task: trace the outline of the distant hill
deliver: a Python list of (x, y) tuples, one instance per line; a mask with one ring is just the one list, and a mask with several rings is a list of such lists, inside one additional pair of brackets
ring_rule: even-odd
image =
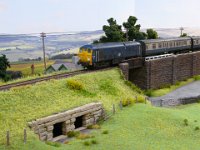
[[(20, 59), (30, 58), (31, 59), (42, 57), (42, 45), (41, 38), (37, 35), (9, 35), (4, 34), (0, 35), (0, 54), (6, 54), (10, 61), (17, 61)], [(95, 40), (98, 39), (104, 34), (102, 30), (99, 30), (95, 31), (87, 31), (75, 33), (62, 34), (52, 35), (48, 35), (45, 39), (46, 53), (48, 57), (54, 56), (59, 54), (76, 53), (78, 52), (78, 48), (83, 45), (90, 43)], [(156, 30), (161, 38), (176, 37), (180, 36), (180, 30), (177, 28), (157, 28), (154, 30)], [(200, 34), (200, 28), (184, 28), (183, 32), (188, 34), (190, 36), (199, 36)], [(142, 29), (142, 31), (146, 31), (146, 29)]]
[[(41, 38), (37, 35), (0, 35), (0, 54), (6, 54), (10, 61), (17, 61), (20, 59), (30, 58), (31, 59), (35, 58), (42, 57), (42, 45)], [(65, 53), (68, 51), (73, 54), (73, 50), (76, 49), (81, 46), (89, 43), (103, 35), (103, 31), (99, 30), (99, 31), (84, 32), (74, 33), (64, 34), (52, 35), (48, 35), (45, 39), (46, 53), (48, 57), (64, 52)]]

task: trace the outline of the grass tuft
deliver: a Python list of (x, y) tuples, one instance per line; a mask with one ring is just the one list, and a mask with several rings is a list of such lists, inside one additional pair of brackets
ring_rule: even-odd
[(67, 81), (67, 85), (70, 89), (75, 90), (83, 90), (83, 84), (80, 82), (76, 80), (72, 79), (68, 79)]
[(90, 146), (91, 145), (90, 141), (85, 141), (83, 144), (86, 146)]
[(185, 126), (188, 126), (189, 124), (187, 119), (184, 119), (183, 121)]
[(98, 144), (98, 141), (94, 139), (90, 141), (92, 142), (90, 143), (94, 144)]
[(61, 147), (61, 143), (54, 142), (48, 141), (47, 140), (46, 144), (54, 147)]
[(195, 127), (195, 131), (200, 130), (200, 129), (197, 125), (197, 127)]
[(91, 125), (87, 126), (87, 129), (100, 129), (101, 127), (101, 126), (97, 124), (95, 125)]
[(92, 138), (92, 136), (88, 134), (81, 133), (75, 138), (83, 140), (85, 139)]
[(78, 131), (69, 131), (67, 134), (68, 137), (76, 137), (80, 135), (80, 132)]
[(105, 130), (101, 133), (104, 134), (108, 134), (110, 132), (107, 130)]

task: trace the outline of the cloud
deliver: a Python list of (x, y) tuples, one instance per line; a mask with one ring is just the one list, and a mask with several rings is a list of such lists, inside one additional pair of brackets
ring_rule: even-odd
[(0, 12), (2, 12), (6, 10), (7, 8), (8, 7), (4, 4), (6, 3), (0, 2)]
[(66, 12), (61, 10), (57, 12), (52, 16), (57, 18), (60, 19), (64, 19), (66, 16)]

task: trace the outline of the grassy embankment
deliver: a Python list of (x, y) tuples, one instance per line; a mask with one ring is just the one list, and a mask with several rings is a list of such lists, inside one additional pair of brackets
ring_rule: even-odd
[[(19, 142), (22, 134), (23, 128), (25, 128), (28, 121), (57, 112), (68, 109), (73, 107), (78, 106), (95, 101), (99, 101), (103, 102), (106, 109), (111, 108), (113, 103), (119, 103), (120, 100), (125, 97), (132, 97), (138, 94), (129, 87), (130, 86), (125, 85), (123, 80), (122, 80), (118, 70), (114, 69), (115, 70), (82, 75), (77, 76), (72, 78), (77, 80), (83, 84), (84, 89), (80, 91), (72, 90), (68, 88), (66, 83), (66, 79), (58, 80), (53, 80), (46, 82), (35, 84), (37, 85), (16, 88), (6, 92), (0, 92), (0, 129), (0, 142), (1, 144), (5, 142), (5, 132), (9, 129), (11, 133), (11, 137), (12, 145), (16, 148), (15, 146), (20, 145)], [(29, 132), (32, 135), (29, 135), (29, 140), (34, 141), (31, 137), (34, 136)]]
[[(116, 115), (111, 117), (109, 120), (101, 124), (101, 129), (91, 133), (94, 137), (93, 139), (79, 140), (73, 140), (67, 144), (57, 145), (58, 147), (51, 146), (43, 142), (40, 142), (34, 134), (30, 131), (28, 131), (28, 139), (27, 144), (23, 144), (22, 140), (23, 130), (26, 126), (27, 121), (44, 116), (70, 108), (88, 103), (97, 100), (102, 102), (107, 110), (111, 110), (113, 103), (118, 104), (121, 99), (132, 97), (139, 94), (127, 85), (122, 79), (118, 70), (114, 69), (109, 71), (80, 75), (72, 78), (83, 84), (83, 90), (80, 91), (72, 90), (66, 85), (66, 79), (49, 81), (31, 86), (24, 87), (5, 92), (0, 92), (0, 149), (4, 149), (5, 137), (6, 130), (10, 130), (11, 134), (11, 144), (10, 149), (44, 150), (59, 149), (57, 150), (72, 149), (99, 149), (103, 150), (110, 149), (130, 150), (135, 149), (150, 149), (154, 150), (159, 149), (199, 149), (200, 143), (200, 130), (196, 127), (200, 127), (200, 115), (196, 115), (200, 113), (200, 105), (196, 104), (187, 106), (182, 106), (174, 109), (158, 108), (153, 107), (148, 104), (136, 104), (128, 107), (124, 107), (121, 112), (118, 108)], [(184, 124), (184, 119), (188, 119), (188, 125)], [(90, 144), (91, 140), (95, 141), (99, 144)], [(103, 131), (108, 131), (108, 134), (102, 134)], [(89, 146), (85, 146), (85, 143), (89, 143)]]

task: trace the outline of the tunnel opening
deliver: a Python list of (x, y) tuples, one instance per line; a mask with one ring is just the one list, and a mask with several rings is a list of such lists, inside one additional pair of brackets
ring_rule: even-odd
[(60, 123), (58, 123), (54, 124), (53, 134), (53, 138), (58, 136), (63, 135), (63, 124), (65, 123), (62, 122)]
[(75, 123), (74, 122), (75, 128), (75, 129), (79, 128), (83, 126), (83, 116), (79, 116), (81, 117), (77, 117)]

